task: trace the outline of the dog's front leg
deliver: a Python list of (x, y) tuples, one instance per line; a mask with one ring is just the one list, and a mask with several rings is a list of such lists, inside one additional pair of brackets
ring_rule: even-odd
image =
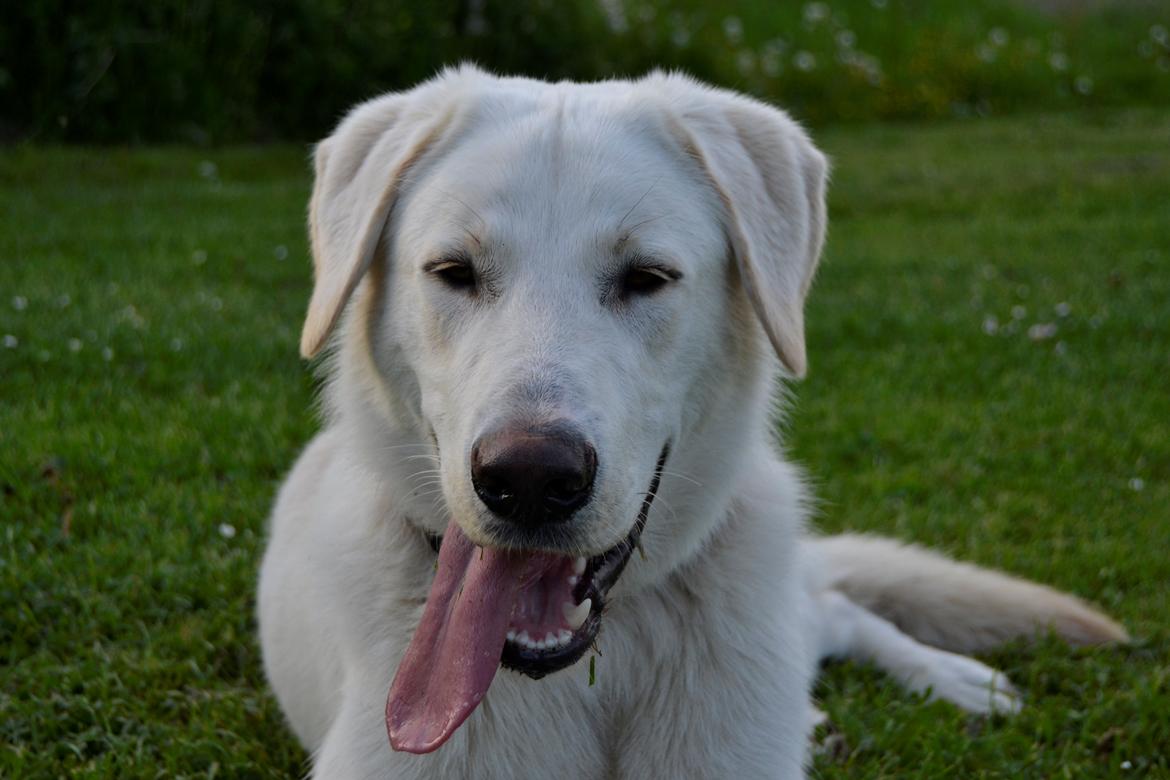
[(384, 718), (377, 700), (368, 696), (364, 702), (357, 696), (348, 696), (342, 707), (318, 753), (314, 756), (311, 777), (315, 780), (404, 780), (408, 778), (440, 778), (441, 774), (426, 771), (426, 767), (415, 757), (394, 752), (390, 748), (384, 725)]

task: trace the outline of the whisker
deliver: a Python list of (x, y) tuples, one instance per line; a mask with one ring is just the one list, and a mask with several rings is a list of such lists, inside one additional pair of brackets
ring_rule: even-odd
[(413, 490), (407, 495), (406, 499), (422, 499), (437, 493), (442, 493), (442, 486), (431, 485), (425, 485)]
[(441, 463), (441, 459), (437, 456), (426, 454), (422, 454), (418, 455), (415, 455), (402, 458), (399, 462), (403, 462), (423, 459), (432, 461), (436, 463)]
[(703, 483), (689, 475), (679, 472), (664, 469), (660, 472), (665, 476), (670, 476), (685, 480), (697, 486), (702, 487)]

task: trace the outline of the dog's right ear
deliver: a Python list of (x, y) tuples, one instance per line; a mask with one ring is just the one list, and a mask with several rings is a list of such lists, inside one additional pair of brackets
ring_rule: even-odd
[(790, 376), (803, 378), (806, 368), (803, 306), (818, 263), (825, 236), (826, 213), (825, 196), (828, 163), (801, 128), (785, 112), (745, 96), (704, 86), (684, 76), (655, 74), (647, 80), (657, 94), (667, 97), (672, 129), (686, 154), (699, 165), (723, 204), (729, 241), (739, 270), (741, 282), (765, 332)]
[(356, 107), (331, 136), (317, 145), (315, 152), (315, 181), (309, 207), (309, 224), (315, 280), (300, 343), (300, 354), (307, 359), (316, 356), (328, 340), (354, 290), (370, 268), (405, 174), (442, 134), (451, 121), (451, 102), (436, 100), (434, 81), (410, 92), (383, 96)]

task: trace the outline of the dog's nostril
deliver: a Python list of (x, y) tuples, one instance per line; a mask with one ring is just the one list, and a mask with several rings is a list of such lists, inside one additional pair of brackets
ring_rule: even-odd
[(478, 498), (494, 513), (520, 524), (539, 524), (566, 520), (589, 499), (596, 472), (596, 451), (576, 430), (560, 425), (537, 428), (504, 428), (479, 438), (471, 451), (471, 477)]
[(474, 486), (479, 497), (495, 511), (502, 514), (510, 514), (515, 508), (515, 494), (503, 483), (489, 477), (482, 477), (474, 482)]
[(546, 498), (558, 503), (565, 503), (570, 502), (576, 499), (586, 487), (582, 481), (573, 481), (561, 479), (556, 479), (547, 483), (545, 490)]

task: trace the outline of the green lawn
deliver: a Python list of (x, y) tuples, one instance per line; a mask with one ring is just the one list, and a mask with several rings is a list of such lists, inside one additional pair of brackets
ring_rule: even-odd
[[(856, 126), (817, 133), (835, 161), (830, 242), (809, 310), (811, 378), (795, 388), (787, 440), (819, 489), (821, 525), (898, 535), (1075, 591), (1119, 615), (1137, 638), (1132, 648), (1073, 652), (1054, 640), (992, 655), (1025, 693), (1028, 707), (1014, 720), (972, 719), (946, 705), (918, 702), (878, 674), (847, 665), (830, 669), (818, 691), (841, 737), (817, 765), (821, 777), (1155, 777), (1170, 769), (1170, 114), (1131, 112), (911, 126)], [(268, 504), (282, 474), (314, 429), (312, 377), (297, 357), (297, 336), (310, 278), (302, 218), (309, 185), (305, 149), (7, 150), (0, 159), (0, 777), (291, 776), (306, 766), (262, 680), (253, 624), (253, 589)]]

